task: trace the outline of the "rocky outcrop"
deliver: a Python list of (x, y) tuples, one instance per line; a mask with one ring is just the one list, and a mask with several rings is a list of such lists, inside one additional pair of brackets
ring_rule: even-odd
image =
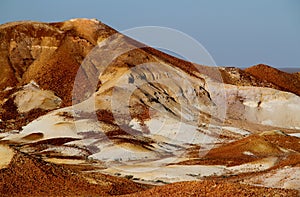
[(247, 120), (247, 121), (264, 125), (268, 125), (285, 128), (300, 129), (300, 119), (298, 115), (300, 108), (300, 97), (294, 94), (268, 88), (248, 87), (240, 87), (236, 86), (226, 85), (225, 91), (228, 96), (226, 100), (228, 105), (227, 110), (228, 108), (227, 114), (228, 118)]

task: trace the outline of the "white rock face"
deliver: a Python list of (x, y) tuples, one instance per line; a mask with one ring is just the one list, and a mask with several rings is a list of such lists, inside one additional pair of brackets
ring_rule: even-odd
[(55, 96), (53, 92), (48, 90), (44, 90), (40, 89), (38, 85), (34, 82), (32, 82), (23, 87), (23, 89), (19, 91), (14, 94), (15, 98), (15, 100), (14, 101), (18, 109), (18, 111), (22, 113), (27, 112), (34, 109), (39, 109), (50, 110), (55, 109), (59, 107), (61, 103), (61, 99), (59, 97)]
[(227, 103), (223, 103), (223, 105), (227, 105), (227, 118), (231, 118), (238, 119), (260, 124), (292, 129), (299, 128), (300, 124), (300, 97), (294, 94), (273, 89), (269, 88), (255, 87), (237, 86), (225, 84), (211, 83), (215, 88), (210, 90), (217, 91), (225, 86), (226, 97)]
[[(115, 113), (129, 114), (128, 107), (132, 100), (141, 101), (156, 111), (166, 114), (174, 118), (176, 117), (184, 121), (197, 123), (199, 116), (199, 112), (202, 111), (215, 116), (221, 116), (226, 114), (223, 105), (215, 107), (210, 97), (209, 93), (205, 87), (205, 82), (202, 78), (198, 78), (190, 75), (177, 68), (174, 68), (162, 62), (158, 63), (151, 63), (143, 65), (140, 65), (131, 69), (119, 69), (118, 73), (108, 75), (110, 76), (109, 81), (106, 75), (100, 77), (100, 79), (103, 83), (102, 87), (98, 90), (97, 97), (104, 97), (105, 90), (112, 89), (112, 94), (110, 99), (110, 103), (112, 107), (112, 111)], [(224, 101), (224, 94), (222, 94), (217, 98)], [(221, 88), (219, 92), (224, 92)]]

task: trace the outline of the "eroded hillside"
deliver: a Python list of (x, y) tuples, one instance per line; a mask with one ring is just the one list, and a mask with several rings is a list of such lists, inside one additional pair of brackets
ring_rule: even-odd
[(2, 196), (59, 195), (71, 196), (76, 195), (119, 195), (123, 194), (136, 195), (157, 196), (161, 194), (173, 196), (187, 195), (210, 196), (239, 195), (254, 196), (297, 196), (300, 189), (298, 184), (300, 171), (300, 118), (299, 75), (280, 72), (265, 66), (258, 66), (243, 70), (235, 68), (212, 67), (194, 64), (168, 55), (125, 36), (96, 20), (75, 19), (57, 23), (19, 22), (0, 25), (0, 63), (1, 68), (0, 79), (0, 177), (0, 189)]

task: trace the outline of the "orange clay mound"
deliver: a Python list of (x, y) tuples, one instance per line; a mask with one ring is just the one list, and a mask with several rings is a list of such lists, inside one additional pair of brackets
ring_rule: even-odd
[(246, 72), (260, 79), (274, 84), (279, 87), (284, 91), (286, 91), (294, 93), (298, 95), (300, 95), (300, 81), (299, 77), (297, 73), (292, 74), (284, 72), (266, 65), (262, 64), (258, 64), (258, 65), (245, 69)]

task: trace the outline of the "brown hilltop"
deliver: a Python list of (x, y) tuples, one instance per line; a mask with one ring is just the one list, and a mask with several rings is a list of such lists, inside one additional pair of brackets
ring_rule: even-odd
[(0, 44), (1, 42), (0, 55), (1, 70), (0, 77), (0, 90), (18, 85), (26, 84), (33, 80), (39, 84), (44, 89), (48, 89), (53, 91), (64, 101), (64, 105), (71, 105), (71, 93), (75, 77), (78, 69), (82, 61), (89, 52), (96, 44), (99, 39), (103, 39), (116, 32), (113, 29), (97, 21), (91, 20), (79, 19), (76, 20), (58, 23), (48, 23), (32, 22), (28, 21), (11, 23), (0, 26)]
[(284, 72), (264, 64), (259, 64), (246, 69), (244, 70), (248, 73), (249, 73), (259, 79), (264, 80), (273, 84), (274, 84), (282, 89), (280, 90), (291, 92), (295, 94), (300, 95), (300, 81), (299, 76), (296, 72), (292, 74)]

